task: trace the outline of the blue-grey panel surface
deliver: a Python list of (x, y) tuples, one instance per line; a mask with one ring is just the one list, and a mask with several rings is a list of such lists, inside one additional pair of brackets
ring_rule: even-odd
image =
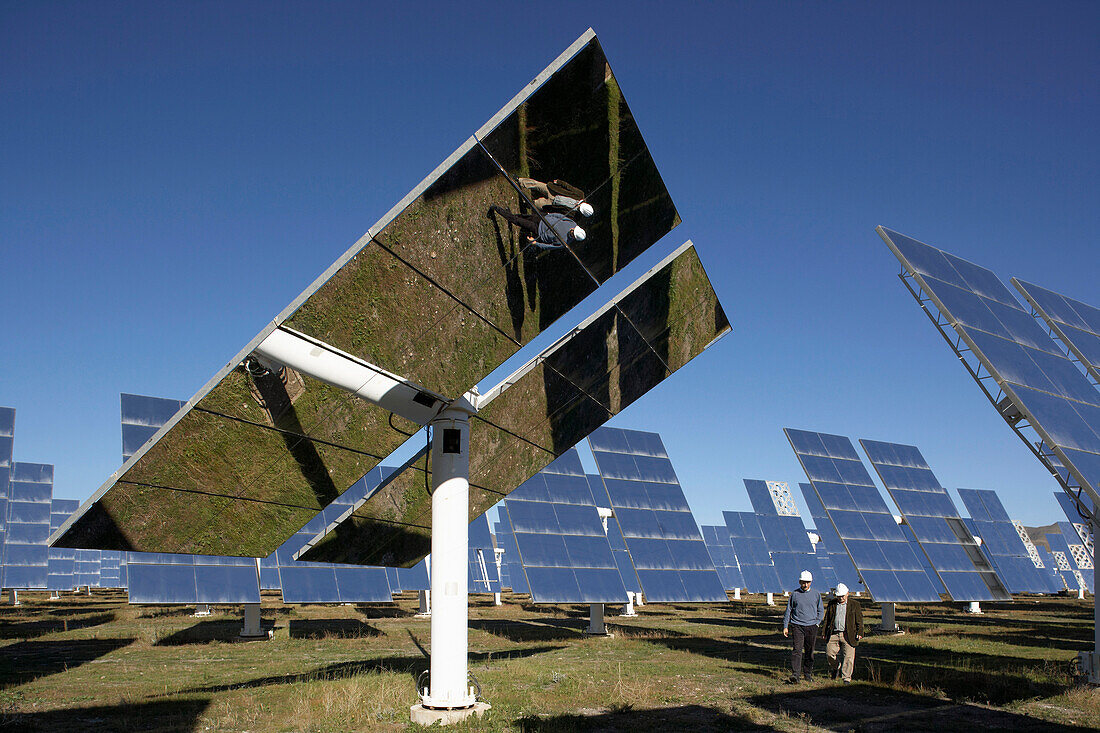
[(123, 462), (127, 461), (138, 450), (166, 423), (174, 416), (185, 403), (184, 401), (123, 393), (120, 396), (122, 432), (122, 446)]
[[(1087, 494), (1082, 494), (1078, 497), (1074, 498), (1062, 491), (1057, 491), (1055, 496), (1067, 518), (1071, 523), (1080, 543), (1086, 548), (1091, 556), (1095, 553), (1095, 544), (1091, 529), (1091, 524), (1086, 517), (1082, 516), (1082, 510), (1092, 513), (1094, 508)], [(1084, 505), (1079, 508), (1078, 503), (1079, 502)]]
[(700, 527), (708, 551), (725, 589), (729, 591), (746, 587), (730, 537), (729, 529), (725, 526), (704, 525)]
[(163, 553), (129, 553), (127, 561), (129, 603), (134, 604), (187, 604), (216, 603), (239, 604), (261, 602), (256, 560), (248, 558), (190, 555), (167, 555)]
[[(967, 361), (971, 353), (994, 380), (995, 388), (980, 382), (1001, 415), (1015, 428), (1023, 417), (1043, 442), (1036, 454), (1054, 472), (1055, 460), (1070, 473), (1070, 485), (1084, 490), (1095, 503), (1100, 496), (1100, 393), (991, 271), (881, 226), (878, 231), (917, 286), (906, 283), (936, 324), (947, 331), (953, 329), (962, 342), (955, 350), (974, 377), (977, 369)], [(1031, 445), (1031, 438), (1021, 432), (1020, 436)], [(948, 339), (951, 344), (957, 339), (952, 334)]]
[(13, 456), (15, 408), (0, 407), (0, 588), (8, 587), (4, 581), (3, 551), (7, 517), (7, 508), (11, 466)]
[(502, 567), (507, 569), (508, 585), (514, 593), (530, 593), (526, 574), (521, 563), (514, 533), (512, 531), (508, 514), (501, 505), (498, 505), (498, 516), (500, 520), (496, 525), (496, 538), (504, 552), (502, 558)]
[(1053, 575), (1044, 572), (1034, 564), (1023, 541), (1015, 529), (995, 492), (990, 490), (959, 489), (958, 493), (971, 518), (975, 532), (982, 540), (982, 547), (990, 556), (1008, 590), (1013, 593), (1047, 593), (1061, 591), (1061, 582), (1056, 588), (1053, 584)]
[(500, 580), (495, 561), (494, 545), (488, 522), (487, 515), (483, 514), (470, 522), (468, 537), (468, 558), (468, 593), (497, 593), (501, 591)]
[(507, 514), (516, 547), (533, 601), (540, 603), (626, 603), (627, 595), (588, 481), (576, 450), (572, 448), (516, 489), (504, 500), (501, 515)]
[(827, 556), (836, 582), (842, 582), (854, 592), (863, 592), (863, 587), (858, 571), (846, 550), (830, 518), (826, 512), (818, 496), (810, 484), (800, 482), (799, 487), (810, 515), (814, 519), (815, 529), (821, 540), (815, 549), (819, 557), (819, 565), (823, 560), (823, 553)]
[[(75, 586), (75, 549), (48, 548), (48, 557), (47, 589), (53, 591), (72, 590)], [(57, 529), (79, 506), (79, 501), (64, 499), (52, 499), (50, 511), (50, 531)]]
[(2, 549), (5, 587), (17, 589), (46, 589), (48, 584), (49, 551), (46, 541), (50, 534), (53, 473), (53, 465), (10, 461), (4, 541)]
[(1037, 313), (1077, 359), (1088, 371), (1095, 382), (1100, 383), (1100, 309), (1050, 290), (1013, 278), (1012, 282)]
[(861, 439), (860, 443), (909, 526), (918, 544), (951, 597), (954, 601), (979, 601), (1010, 600), (1012, 596), (965, 526), (946, 490), (935, 476), (917, 447), (909, 445)]
[(761, 531), (780, 581), (794, 584), (792, 588), (797, 587), (797, 579), (803, 571), (811, 572), (819, 588), (827, 587), (812, 546), (801, 518), (795, 515), (780, 515), (766, 481), (751, 479), (743, 480), (757, 516)]
[[(784, 428), (785, 432), (827, 516), (860, 575), (865, 587), (877, 602), (924, 602), (941, 600), (938, 591), (925, 573), (922, 561), (914, 550), (911, 538), (893, 521), (893, 516), (848, 438), (843, 436)], [(819, 520), (818, 529), (825, 524)]]
[(603, 427), (589, 435), (590, 447), (607, 492), (607, 497), (627, 546), (645, 598), (649, 602), (711, 602), (728, 600), (722, 581), (710, 558), (659, 434)]
[(788, 586), (797, 587), (797, 580), (784, 579), (780, 578), (773, 563), (760, 527), (758, 515), (751, 512), (733, 512), (727, 511), (723, 514), (733, 551), (739, 564), (746, 591), (754, 593), (781, 592), (788, 590)]

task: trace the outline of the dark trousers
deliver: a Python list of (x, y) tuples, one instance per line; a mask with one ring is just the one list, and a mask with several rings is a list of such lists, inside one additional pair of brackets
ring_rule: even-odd
[(491, 205), (490, 209), (512, 224), (538, 235), (540, 217), (534, 213), (526, 215), (515, 214), (497, 205)]
[(813, 659), (818, 629), (817, 625), (805, 626), (790, 624), (792, 644), (791, 664), (794, 678), (801, 678), (804, 672), (806, 678), (811, 678), (813, 674)]

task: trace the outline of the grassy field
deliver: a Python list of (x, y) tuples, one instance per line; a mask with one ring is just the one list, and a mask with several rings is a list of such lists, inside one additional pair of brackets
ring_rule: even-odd
[[(777, 631), (782, 607), (767, 607), (759, 596), (722, 605), (644, 605), (635, 619), (619, 619), (609, 607), (610, 638), (586, 637), (587, 607), (535, 607), (508, 595), (500, 608), (477, 596), (471, 606), (470, 667), (493, 710), (468, 728), (480, 730), (565, 731), (725, 730), (802, 731), (1094, 730), (1100, 727), (1100, 692), (1075, 686), (1069, 662), (1092, 642), (1092, 603), (1062, 597), (983, 606), (984, 616), (972, 617), (947, 604), (897, 609), (905, 635), (868, 637), (859, 649), (854, 683), (844, 687), (822, 678), (823, 653), (818, 660), (818, 682), (784, 685), (787, 648)], [(0, 731), (323, 731), (416, 729), (408, 722), (416, 677), (427, 665), (429, 621), (413, 618), (415, 599), (409, 594), (393, 606), (283, 606), (273, 594), (264, 598), (263, 620), (275, 632), (271, 641), (237, 642), (240, 609), (216, 606), (213, 617), (194, 618), (190, 607), (128, 607), (122, 593), (98, 591), (91, 597), (68, 594), (54, 602), (44, 593), (21, 593), (21, 607), (0, 606)], [(877, 624), (877, 607), (870, 605), (868, 618)]]

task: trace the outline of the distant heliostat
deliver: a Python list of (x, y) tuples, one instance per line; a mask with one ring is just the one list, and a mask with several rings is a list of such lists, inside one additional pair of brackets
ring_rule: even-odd
[(945, 488), (941, 485), (917, 448), (913, 446), (861, 439), (861, 444), (923, 551), (952, 599), (958, 601), (979, 601), (1010, 600), (1011, 596), (983, 554), (959, 515)]
[(848, 437), (786, 428), (785, 432), (830, 521), (873, 598), (879, 602), (928, 602), (941, 600), (939, 592), (928, 578), (914, 544), (903, 528), (898, 525)]
[(727, 601), (726, 594), (659, 435), (655, 433), (601, 427), (590, 436), (589, 442), (612, 508), (620, 526), (646, 599), (652, 602)]

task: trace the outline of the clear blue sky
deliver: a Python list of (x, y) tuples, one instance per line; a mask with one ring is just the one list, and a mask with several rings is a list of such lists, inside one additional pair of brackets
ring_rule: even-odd
[(945, 486), (997, 489), (1012, 515), (1032, 525), (1063, 519), (1052, 495), (1055, 483), (994, 412), (897, 279), (898, 264), (873, 230), (880, 223), (994, 269), (1005, 280), (1014, 275), (1099, 305), (1100, 3), (648, 3), (458, 4), (146, 2), (29, 3), (0, 2), (0, 256), (3, 357), (0, 361), (0, 404), (17, 408), (16, 460), (56, 463), (56, 496), (85, 499), (120, 463), (119, 392), (187, 398), (386, 211), (590, 25), (596, 30), (685, 223), (621, 277), (628, 281), (680, 241), (694, 239), (736, 332), (614, 420), (613, 425), (661, 432), (700, 523), (721, 523), (721, 511), (751, 509), (740, 479), (806, 480), (781, 430), (787, 426), (918, 445)]

